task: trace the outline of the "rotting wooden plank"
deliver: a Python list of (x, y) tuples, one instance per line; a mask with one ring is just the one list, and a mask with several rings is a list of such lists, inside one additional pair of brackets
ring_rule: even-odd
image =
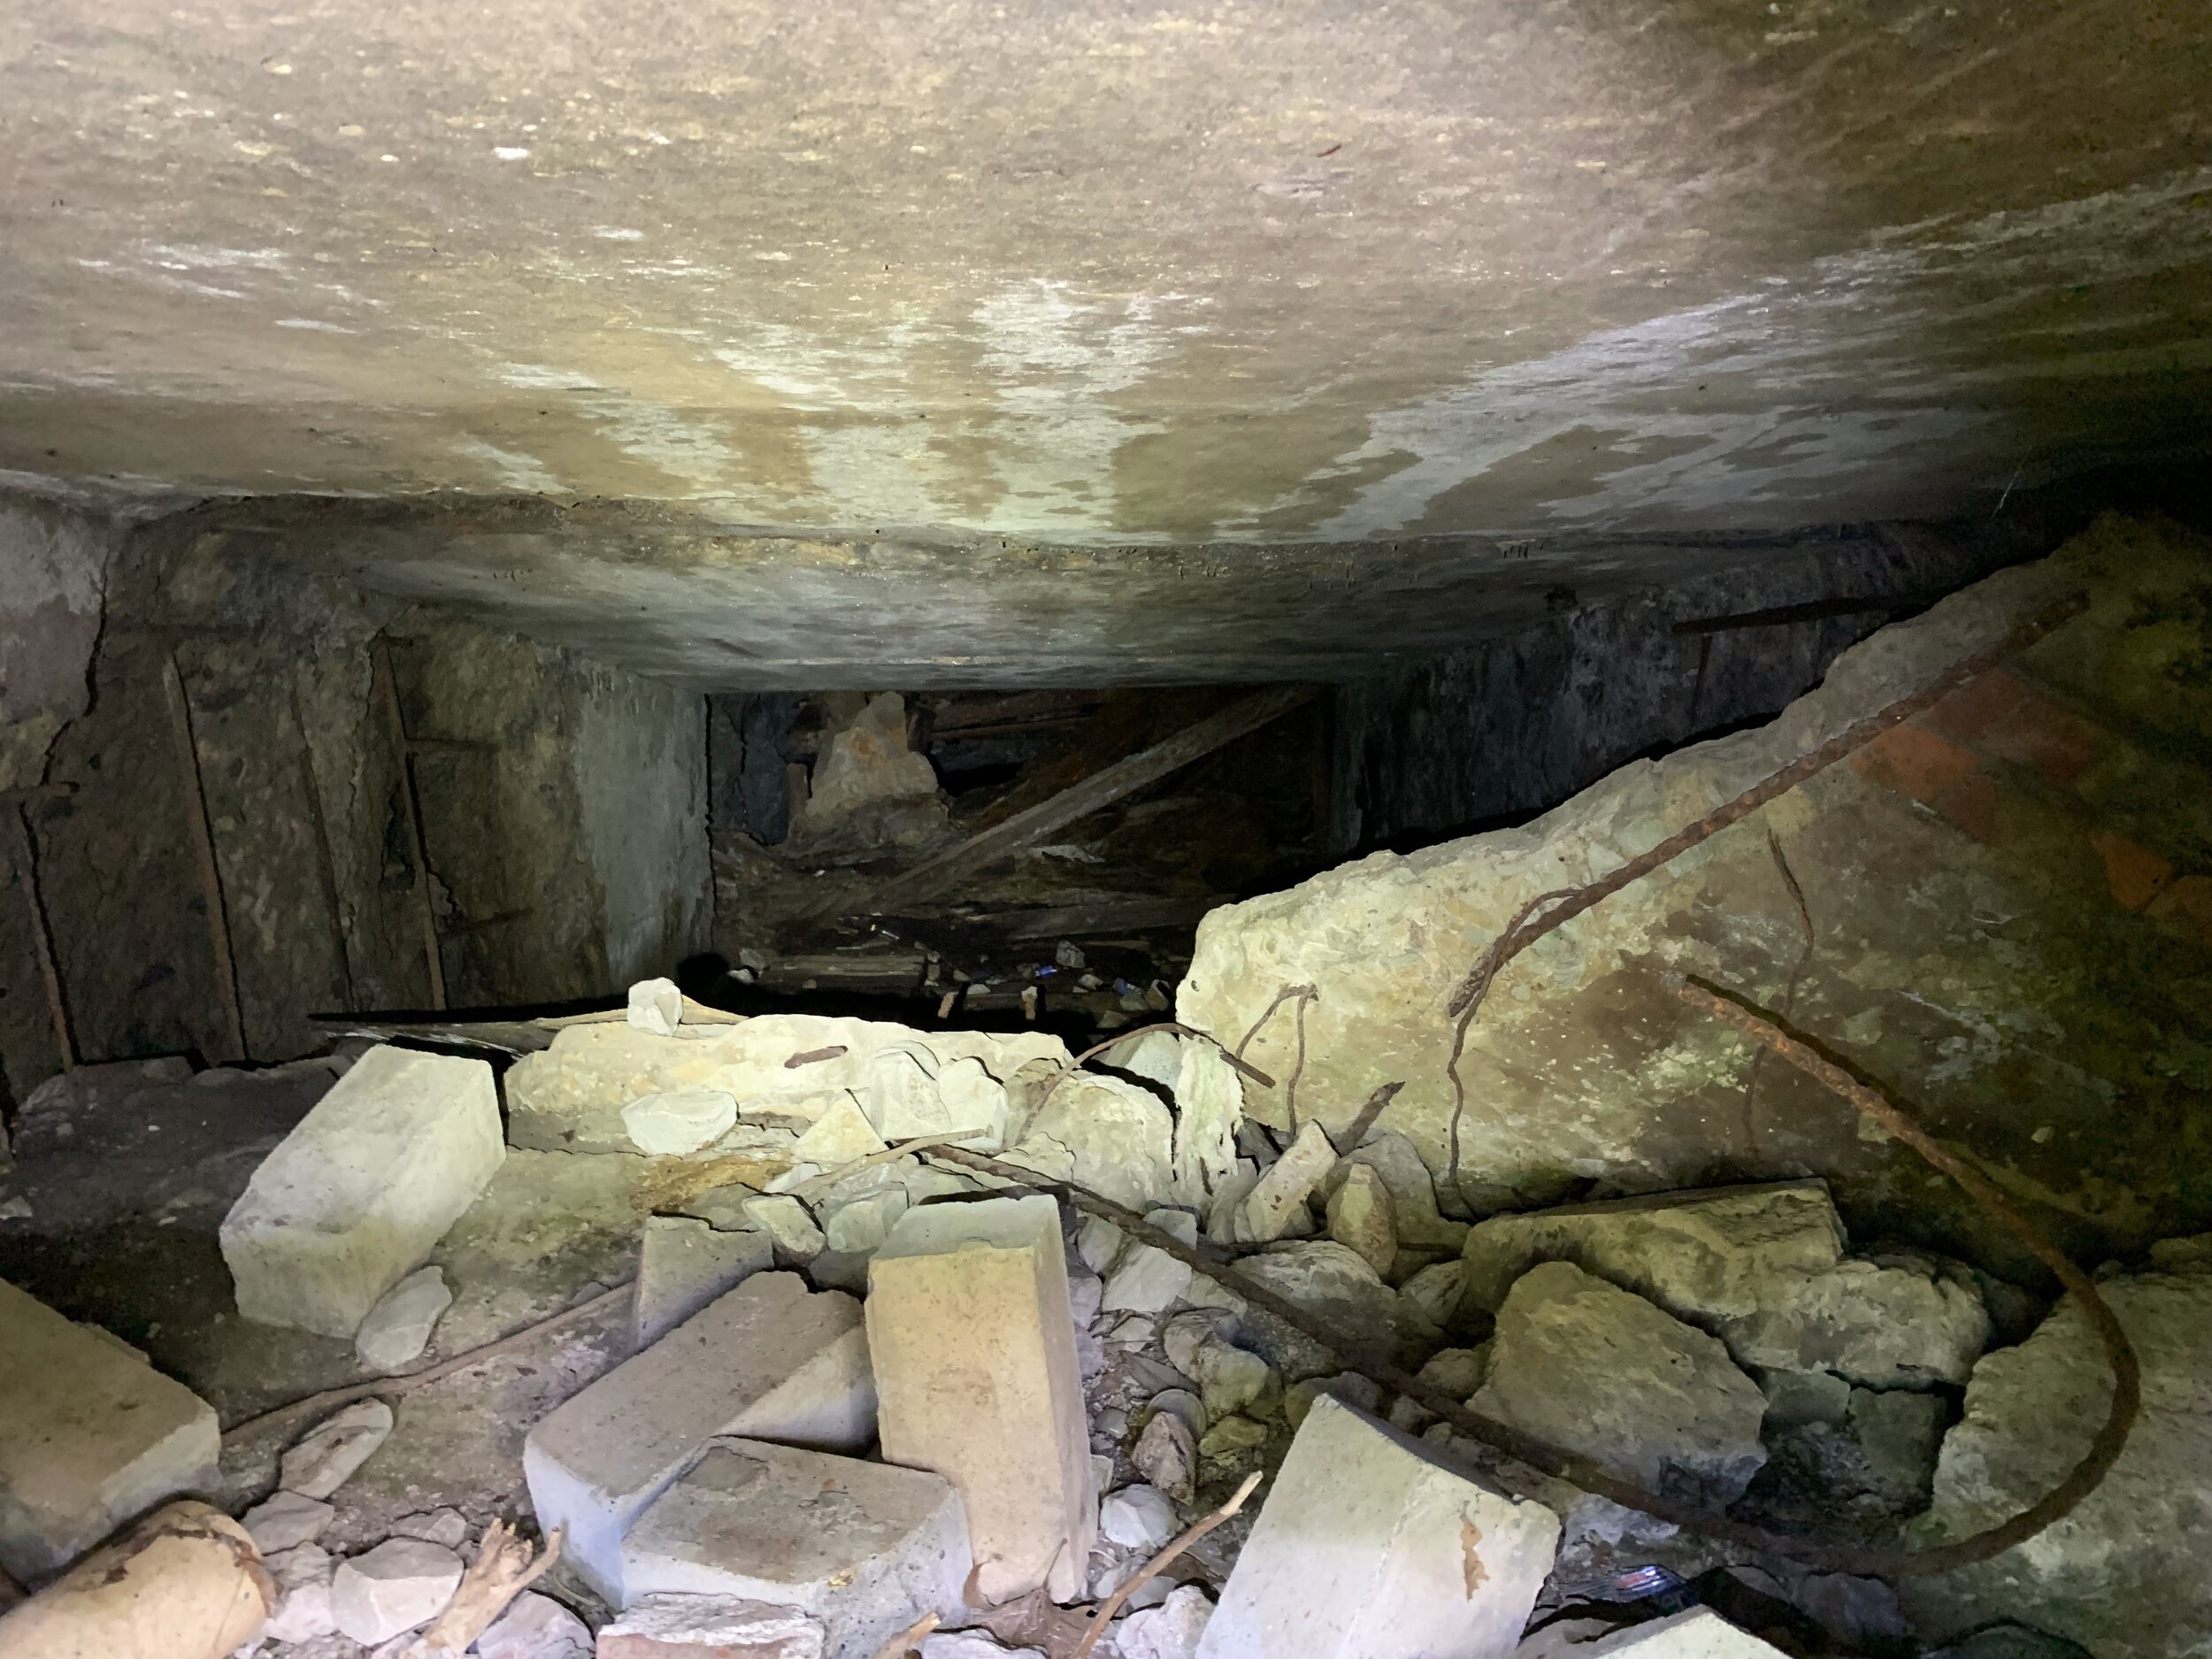
[(959, 881), (1252, 732), (1313, 699), (1317, 687), (1285, 685), (1257, 692), (1199, 721), (1160, 742), (1105, 767), (1048, 800), (1015, 815), (881, 885), (852, 908), (859, 913), (881, 914), (927, 899)]
[(164, 654), (163, 672), (186, 801), (188, 826), (200, 873), (208, 916), (208, 930), (229, 1042), (228, 1052), (212, 1057), (234, 1062), (247, 1057), (241, 1005), (225, 901), (208, 816), (188, 700), (173, 651)]
[(442, 955), (413, 764), (416, 748), (408, 736), (386, 645), (380, 638), (372, 644), (373, 695), (381, 702), (400, 772), (411, 855), (415, 869), (414, 897), (422, 936), (433, 1010), (443, 1010), (448, 1006)]

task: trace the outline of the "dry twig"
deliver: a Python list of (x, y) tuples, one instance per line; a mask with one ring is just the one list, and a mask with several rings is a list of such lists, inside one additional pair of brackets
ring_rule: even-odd
[(1202, 1538), (1239, 1513), (1261, 1479), (1261, 1472), (1256, 1470), (1246, 1476), (1231, 1497), (1218, 1508), (1186, 1529), (1145, 1563), (1139, 1571), (1118, 1586), (1099, 1607), (1071, 1659), (1085, 1659), (1103, 1634), (1111, 1621), (1134, 1594)]

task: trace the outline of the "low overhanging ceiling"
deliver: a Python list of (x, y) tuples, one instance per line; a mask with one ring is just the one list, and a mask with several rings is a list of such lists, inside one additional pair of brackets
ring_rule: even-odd
[(45, 0), (0, 14), (0, 468), (24, 480), (202, 494), (520, 495), (662, 503), (707, 523), (781, 533), (1029, 538), (1067, 548), (1705, 531), (1985, 511), (2011, 488), (2202, 444), (2212, 373), (2212, 55), (2200, 8), (2093, 0), (1895, 7), (1847, 0), (1363, 6), (1336, 0), (1105, 6), (550, 0), (463, 5)]

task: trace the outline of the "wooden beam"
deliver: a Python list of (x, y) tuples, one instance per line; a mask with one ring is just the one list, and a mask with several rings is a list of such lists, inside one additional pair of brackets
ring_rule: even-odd
[(163, 673), (186, 802), (188, 827), (199, 868), (207, 913), (210, 941), (229, 1041), (228, 1052), (213, 1056), (221, 1061), (239, 1061), (248, 1056), (234, 962), (221, 881), (207, 812), (188, 700), (173, 650), (163, 655)]
[(373, 694), (381, 702), (400, 772), (411, 855), (415, 867), (414, 897), (423, 942), (433, 1010), (442, 1010), (447, 1008), (447, 995), (417, 786), (413, 770), (414, 748), (408, 736), (385, 641), (380, 638), (373, 642)]
[(26, 798), (42, 793), (59, 795), (72, 792), (73, 787), (60, 787), (49, 792), (31, 791), (11, 792), (0, 797), (6, 802), (19, 840), (19, 875), (38, 965), (48, 1003), (50, 1023), (64, 1072), (74, 1070), (78, 1063), (73, 1031), (38, 879), (35, 839), (28, 819)]
[(918, 903), (1024, 849), (1044, 841), (1061, 829), (1196, 761), (1310, 701), (1317, 693), (1313, 687), (1286, 685), (1260, 691), (1200, 720), (1164, 741), (1105, 767), (1048, 799), (1011, 817), (883, 884), (853, 908), (860, 913), (882, 914)]

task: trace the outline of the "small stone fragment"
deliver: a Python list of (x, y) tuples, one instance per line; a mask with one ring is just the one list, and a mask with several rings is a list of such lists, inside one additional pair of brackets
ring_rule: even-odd
[(1231, 1459), (1264, 1446), (1269, 1436), (1264, 1425), (1243, 1415), (1232, 1415), (1221, 1418), (1211, 1425), (1199, 1440), (1198, 1451), (1202, 1460)]
[(1261, 1178), (1236, 1211), (1235, 1229), (1240, 1242), (1263, 1243), (1279, 1240), (1292, 1232), (1295, 1221), (1306, 1217), (1307, 1200), (1337, 1161), (1337, 1152), (1317, 1119), (1310, 1118), (1280, 1157)]
[[(1188, 1286), (1194, 1272), (1190, 1266), (1155, 1246), (1132, 1241), (1106, 1277), (1101, 1305), (1105, 1310), (1156, 1314), (1175, 1303)], [(1146, 1214), (1145, 1221), (1191, 1246), (1197, 1239), (1196, 1218), (1180, 1209), (1158, 1209)]]
[(1846, 1420), (1870, 1469), (1898, 1509), (1921, 1508), (1929, 1493), (1948, 1413), (1947, 1402), (1939, 1396), (1900, 1390), (1883, 1393), (1854, 1387), (1850, 1392)]
[(672, 981), (664, 978), (640, 981), (628, 987), (626, 1018), (628, 1025), (663, 1037), (672, 1037), (682, 1019), (683, 1000), (680, 988)]
[(1236, 1225), (1239, 1209), (1257, 1185), (1262, 1172), (1257, 1160), (1250, 1158), (1238, 1158), (1227, 1174), (1214, 1187), (1206, 1212), (1206, 1233), (1209, 1239), (1220, 1243), (1237, 1242)]
[(1328, 1237), (1355, 1251), (1383, 1278), (1390, 1275), (1398, 1250), (1392, 1196), (1377, 1171), (1367, 1164), (1355, 1164), (1346, 1171), (1345, 1178), (1326, 1205)]
[(1426, 1447), (1325, 1395), (1305, 1417), (1196, 1648), (1198, 1659), (1417, 1659), (1447, 1654), (1463, 1659), (1503, 1659), (1516, 1647), (1553, 1559), (1560, 1523), (1548, 1508), (1494, 1492), (1433, 1459)]
[(1084, 1215), (1078, 1224), (1075, 1240), (1078, 1257), (1093, 1273), (1102, 1277), (1109, 1271), (1127, 1240), (1118, 1225), (1101, 1217)]
[(313, 1543), (301, 1543), (286, 1551), (265, 1555), (263, 1562), (277, 1591), (277, 1601), (262, 1633), (265, 1639), (296, 1644), (334, 1632), (337, 1627), (332, 1606), (333, 1558)]
[(1372, 1416), (1379, 1409), (1380, 1395), (1379, 1386), (1361, 1373), (1345, 1371), (1335, 1376), (1308, 1379), (1291, 1385), (1285, 1393), (1285, 1417), (1294, 1432), (1302, 1425), (1317, 1400), (1324, 1394)]
[(741, 1208), (746, 1218), (772, 1239), (780, 1264), (805, 1265), (826, 1248), (826, 1238), (801, 1200), (784, 1193), (745, 1199)]
[(396, 1421), (390, 1405), (374, 1399), (357, 1402), (326, 1418), (281, 1455), (280, 1484), (283, 1489), (313, 1499), (326, 1499), (334, 1493), (387, 1439)]
[(456, 1509), (446, 1507), (399, 1518), (392, 1525), (392, 1536), (424, 1540), (457, 1550), (468, 1537), (471, 1528), (465, 1517)]
[(365, 1646), (373, 1647), (435, 1617), (449, 1601), (461, 1579), (465, 1565), (453, 1550), (419, 1540), (389, 1539), (365, 1554), (340, 1563), (333, 1578), (329, 1604), (339, 1632)]
[(431, 1264), (405, 1276), (371, 1309), (356, 1334), (357, 1355), (365, 1367), (379, 1374), (389, 1374), (411, 1363), (425, 1351), (439, 1319), (454, 1300), (439, 1267)]
[(825, 1636), (819, 1622), (795, 1609), (718, 1595), (664, 1594), (641, 1598), (598, 1632), (596, 1659), (823, 1659)]
[(819, 1117), (799, 1137), (793, 1149), (793, 1157), (831, 1169), (887, 1149), (886, 1141), (848, 1093)]
[(641, 1095), (623, 1106), (620, 1116), (627, 1136), (637, 1150), (649, 1156), (687, 1156), (711, 1144), (736, 1125), (737, 1107), (734, 1098), (725, 1091), (710, 1088), (691, 1088)]
[(1196, 1437), (1190, 1426), (1174, 1410), (1156, 1410), (1147, 1422), (1130, 1455), (1132, 1464), (1155, 1486), (1180, 1502), (1189, 1502), (1194, 1493), (1198, 1455)]
[(517, 1595), (502, 1614), (477, 1640), (473, 1648), (479, 1659), (594, 1659), (594, 1640), (588, 1627), (569, 1609), (549, 1597), (527, 1589)]
[(1131, 1614), (1115, 1626), (1111, 1637), (1121, 1659), (1194, 1659), (1215, 1608), (1196, 1585), (1182, 1585), (1171, 1591), (1159, 1606)]
[(1233, 1317), (1222, 1310), (1209, 1308), (1179, 1313), (1167, 1321), (1160, 1332), (1163, 1349), (1170, 1365), (1187, 1377), (1194, 1377), (1197, 1351), (1224, 1328), (1233, 1328)]
[(1845, 1420), (1853, 1391), (1848, 1381), (1824, 1371), (1770, 1371), (1757, 1379), (1768, 1401), (1765, 1426), (1774, 1429), (1813, 1423), (1836, 1423)]
[[(1240, 1271), (1371, 1352), (1394, 1354), (1405, 1346), (1408, 1335), (1394, 1293), (1358, 1255), (1331, 1240), (1279, 1244), (1239, 1262)], [(1288, 1379), (1333, 1373), (1340, 1364), (1335, 1354), (1259, 1308), (1244, 1308), (1231, 1295), (1224, 1299), (1240, 1308), (1240, 1341), (1256, 1351)], [(1198, 1302), (1200, 1279), (1194, 1279), (1190, 1301)]]
[(1479, 1390), (1487, 1376), (1489, 1356), (1486, 1348), (1451, 1348), (1440, 1351), (1423, 1365), (1417, 1374), (1419, 1379), (1431, 1384), (1463, 1402)]
[(1005, 1161), (1067, 1179), (1138, 1213), (1175, 1198), (1171, 1156), (1172, 1115), (1158, 1098), (1141, 1084), (1083, 1071), (1062, 1081), (1027, 1125), (1020, 1141)]
[(1152, 1552), (1163, 1545), (1179, 1530), (1176, 1509), (1167, 1495), (1156, 1486), (1137, 1484), (1110, 1494), (1101, 1502), (1100, 1532), (1111, 1542), (1125, 1549)]
[[(1211, 1041), (1192, 1039), (1182, 1042), (1174, 1077), (1169, 1080), (1178, 1107), (1173, 1144), (1173, 1178), (1179, 1202), (1200, 1208), (1235, 1173), (1235, 1133), (1242, 1118), (1242, 1082), (1218, 1047)], [(1174, 1041), (1170, 1033), (1159, 1033), (1154, 1035)]]
[(641, 1238), (639, 1266), (633, 1290), (632, 1351), (645, 1348), (756, 1272), (768, 1271), (773, 1265), (773, 1245), (765, 1233), (719, 1231), (696, 1217), (653, 1216), (647, 1218)]
[(1279, 1381), (1272, 1369), (1259, 1356), (1214, 1337), (1202, 1345), (1194, 1356), (1193, 1379), (1199, 1383), (1206, 1418), (1210, 1424), (1272, 1397)]
[(316, 1541), (335, 1514), (333, 1506), (296, 1492), (280, 1489), (268, 1500), (247, 1511), (240, 1521), (265, 1558)]
[(824, 1223), (825, 1235), (830, 1250), (852, 1255), (869, 1255), (879, 1247), (910, 1204), (905, 1190), (895, 1187), (858, 1198), (826, 1212)]
[(1457, 1256), (1470, 1230), (1466, 1223), (1447, 1219), (1439, 1213), (1432, 1176), (1415, 1145), (1402, 1134), (1386, 1131), (1371, 1133), (1361, 1146), (1348, 1151), (1324, 1183), (1323, 1191), (1332, 1196), (1354, 1165), (1371, 1167), (1390, 1194), (1397, 1241), (1406, 1248), (1442, 1250)]

